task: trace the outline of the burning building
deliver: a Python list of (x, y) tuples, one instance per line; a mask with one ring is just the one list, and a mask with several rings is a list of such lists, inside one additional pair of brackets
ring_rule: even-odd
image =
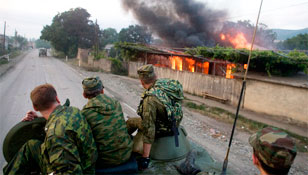
[(137, 55), (134, 55), (135, 60), (134, 61), (141, 62), (145, 64), (153, 64), (154, 66), (168, 68), (179, 71), (185, 71), (194, 72), (211, 75), (219, 76), (223, 76), (230, 79), (234, 78), (232, 75), (232, 69), (237, 66), (229, 61), (216, 59), (200, 57), (191, 55), (185, 54), (184, 49), (173, 49), (160, 47), (151, 45), (152, 46), (146, 46), (135, 44), (124, 44), (117, 46), (123, 49), (128, 50), (133, 52)]

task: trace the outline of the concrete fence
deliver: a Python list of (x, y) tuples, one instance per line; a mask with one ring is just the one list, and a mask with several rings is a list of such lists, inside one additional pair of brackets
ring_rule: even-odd
[[(267, 81), (247, 79), (246, 92), (243, 100), (245, 109), (251, 110), (256, 112), (279, 116), (284, 116), (301, 122), (308, 123), (308, 87), (298, 87), (286, 84), (280, 84)], [(179, 80), (183, 85), (184, 91), (193, 94), (201, 96), (205, 93), (228, 100), (229, 103), (233, 105), (237, 105), (242, 85), (242, 80), (236, 79), (227, 79), (223, 77), (208, 75), (200, 73), (194, 73), (186, 71), (178, 71), (167, 68), (155, 67), (155, 72), (158, 78), (169, 78)], [(137, 70), (144, 63), (136, 62), (129, 62), (129, 77), (138, 77)]]
[(100, 58), (102, 59), (96, 60), (95, 61), (94, 56), (89, 54), (90, 52), (90, 50), (88, 49), (81, 49), (79, 48), (78, 50), (77, 59), (80, 60), (80, 66), (84, 67), (88, 67), (97, 68), (102, 70), (106, 72), (111, 72), (112, 66), (112, 61), (109, 61), (111, 60)]

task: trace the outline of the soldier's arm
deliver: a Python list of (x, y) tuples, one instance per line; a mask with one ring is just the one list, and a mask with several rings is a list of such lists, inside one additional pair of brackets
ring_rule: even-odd
[(156, 114), (157, 108), (155, 104), (155, 100), (153, 96), (149, 96), (145, 98), (143, 104), (143, 118), (142, 122), (143, 132), (143, 137), (144, 143), (151, 144), (154, 142), (155, 136), (155, 128)]
[(62, 127), (63, 131), (57, 129), (56, 131), (53, 135), (49, 135), (47, 139), (47, 148), (49, 157), (49, 161), (52, 171), (56, 174), (82, 174), (83, 172), (81, 166), (81, 158), (80, 158), (78, 150), (74, 140), (75, 140), (76, 135), (77, 134), (72, 131), (67, 131), (63, 128)]

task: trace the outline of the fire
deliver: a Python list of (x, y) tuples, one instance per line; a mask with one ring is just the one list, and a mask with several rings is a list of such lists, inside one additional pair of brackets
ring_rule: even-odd
[(208, 74), (209, 72), (209, 62), (204, 62), (203, 65), (203, 72), (204, 74)]
[(221, 40), (225, 40), (225, 35), (224, 34), (220, 34), (220, 36)]
[(228, 79), (233, 79), (234, 77), (232, 74), (231, 76), (232, 72), (232, 68), (235, 68), (237, 66), (234, 64), (227, 64), (226, 77)]
[(185, 60), (188, 66), (188, 70), (191, 72), (195, 72), (195, 63), (196, 61), (192, 59), (188, 58), (185, 59)]
[(182, 58), (181, 58), (178, 56), (170, 56), (169, 58), (171, 61), (171, 68), (175, 70), (179, 70), (182, 71), (183, 67), (183, 62)]
[(236, 36), (232, 36), (229, 34), (220, 34), (220, 38), (222, 41), (226, 41), (226, 40), (231, 43), (234, 47), (235, 48), (239, 49), (242, 48), (250, 49), (250, 45), (247, 41), (243, 33), (241, 32), (240, 32), (235, 35)]

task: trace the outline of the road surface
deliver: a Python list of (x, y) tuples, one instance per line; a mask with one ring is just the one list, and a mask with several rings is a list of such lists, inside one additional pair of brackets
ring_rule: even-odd
[[(33, 50), (25, 55), (25, 57), (13, 68), (3, 76), (0, 79), (0, 96), (1, 100), (0, 111), (0, 150), (1, 148), (0, 160), (1, 174), (2, 172), (2, 167), (6, 164), (2, 152), (2, 145), (5, 137), (10, 128), (20, 121), (28, 110), (32, 110), (32, 106), (30, 98), (30, 92), (37, 86), (41, 84), (48, 83), (52, 84), (56, 89), (61, 102), (64, 103), (66, 98), (70, 98), (71, 106), (75, 106), (81, 109), (87, 101), (82, 95), (82, 87), (81, 83), (84, 76), (76, 71), (66, 64), (59, 60), (49, 57), (38, 57), (38, 50)], [(125, 116), (129, 115), (131, 116), (135, 115), (135, 109), (126, 103), (125, 102), (121, 102)], [(105, 88), (105, 93), (116, 98), (121, 98), (115, 93), (113, 94)]]

